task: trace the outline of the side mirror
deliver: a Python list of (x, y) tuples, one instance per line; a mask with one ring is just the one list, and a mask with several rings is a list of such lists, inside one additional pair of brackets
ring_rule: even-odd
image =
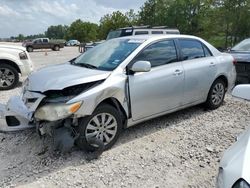
[(233, 89), (232, 94), (235, 98), (236, 97), (241, 98), (246, 100), (250, 100), (250, 84), (241, 84), (243, 85), (238, 85)]
[(132, 66), (130, 70), (134, 72), (149, 72), (151, 69), (151, 63), (148, 61), (138, 61), (136, 62), (132, 65)]

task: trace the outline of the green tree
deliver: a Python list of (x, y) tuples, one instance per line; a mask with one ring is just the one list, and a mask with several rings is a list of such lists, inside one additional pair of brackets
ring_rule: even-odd
[(117, 28), (127, 27), (133, 25), (137, 23), (137, 16), (132, 9), (129, 12), (125, 13), (123, 13), (119, 11), (114, 12), (111, 14), (107, 14), (102, 17), (100, 21), (99, 31), (99, 35), (100, 39), (104, 39), (106, 38), (109, 31), (119, 29)]
[(67, 39), (76, 39), (80, 41), (81, 42), (88, 42), (97, 40), (98, 32), (98, 25), (93, 23), (87, 22), (83, 22), (83, 21), (79, 19), (75, 21), (70, 25), (70, 26), (67, 31), (66, 38)]
[(23, 34), (19, 34), (16, 38), (17, 40), (22, 41), (25, 39), (24, 35)]
[(51, 39), (63, 39), (65, 36), (68, 28), (69, 27), (65, 25), (61, 25), (53, 26), (53, 25), (49, 27), (45, 33), (46, 36)]

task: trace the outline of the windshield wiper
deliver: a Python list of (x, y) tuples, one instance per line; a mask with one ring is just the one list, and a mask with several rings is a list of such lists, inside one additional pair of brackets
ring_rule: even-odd
[(74, 65), (75, 65), (88, 68), (93, 69), (97, 69), (97, 67), (93, 65), (86, 63), (74, 63)]

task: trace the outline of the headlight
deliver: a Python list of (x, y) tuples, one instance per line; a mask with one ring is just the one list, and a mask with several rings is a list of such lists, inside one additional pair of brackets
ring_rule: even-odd
[(21, 60), (25, 60), (29, 58), (28, 57), (26, 53), (25, 52), (21, 52), (20, 54), (19, 52), (19, 56)]
[(224, 187), (223, 180), (223, 167), (222, 169), (220, 166), (219, 171), (217, 178), (216, 187), (219, 188), (223, 188)]
[(234, 184), (232, 188), (250, 188), (250, 186), (245, 180), (241, 179), (239, 180)]
[(54, 104), (47, 104), (39, 108), (35, 113), (35, 118), (40, 120), (53, 121), (63, 119), (78, 111), (82, 104), (82, 102), (75, 102), (77, 103), (69, 104), (64, 104), (60, 103)]

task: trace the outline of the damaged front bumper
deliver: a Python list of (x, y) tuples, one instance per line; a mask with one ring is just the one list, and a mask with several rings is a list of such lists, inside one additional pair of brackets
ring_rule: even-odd
[(10, 132), (22, 130), (32, 128), (36, 127), (34, 126), (36, 125), (32, 123), (32, 120), (33, 112), (29, 110), (27, 106), (26, 106), (21, 98), (22, 97), (15, 96), (13, 97), (11, 97), (6, 105), (0, 104), (0, 132)]

